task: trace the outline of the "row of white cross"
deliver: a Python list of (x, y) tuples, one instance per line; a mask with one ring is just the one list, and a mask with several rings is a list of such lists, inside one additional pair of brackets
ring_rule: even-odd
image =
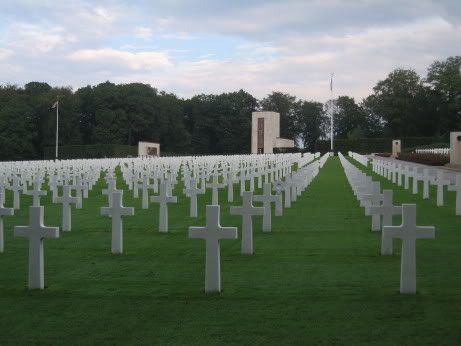
[[(266, 158), (265, 163), (270, 162), (270, 176), (263, 185), (263, 195), (253, 196), (253, 191), (242, 191), (243, 205), (238, 207), (231, 207), (230, 214), (242, 215), (242, 254), (249, 255), (253, 253), (252, 216), (263, 215), (263, 231), (271, 232), (271, 204), (275, 203), (276, 215), (282, 215), (283, 206), (282, 194), (285, 198), (285, 207), (289, 207), (309, 184), (318, 173), (319, 168), (325, 163), (327, 155), (309, 165), (305, 165), (318, 155), (309, 154), (296, 160), (299, 170), (293, 173), (288, 165), (294, 161), (286, 159), (271, 161)], [(123, 191), (116, 188), (116, 164), (111, 160), (109, 165), (93, 165), (91, 170), (80, 169), (75, 175), (71, 170), (53, 171), (49, 178), (49, 185), (53, 192), (53, 202), (63, 204), (63, 230), (71, 231), (70, 204), (81, 205), (81, 200), (95, 184), (101, 171), (105, 170), (107, 187), (103, 192), (108, 198), (108, 206), (101, 208), (101, 214), (112, 218), (112, 254), (123, 254), (123, 235), (122, 218), (134, 214), (134, 208), (123, 206)], [(43, 252), (43, 238), (59, 238), (59, 228), (43, 226), (44, 207), (40, 205), (40, 198), (47, 192), (40, 190), (44, 174), (37, 171), (36, 177), (29, 176), (24, 182), (25, 186), (31, 178), (34, 182), (33, 204), (29, 209), (29, 226), (15, 226), (14, 233), (16, 237), (25, 237), (29, 239), (29, 276), (28, 285), (30, 289), (44, 289)], [(207, 239), (207, 248), (206, 291), (215, 291), (220, 289), (220, 275), (216, 274), (219, 268), (219, 250), (213, 248), (208, 259), (209, 248), (214, 246), (208, 244), (208, 235), (219, 230), (219, 206), (217, 197), (213, 196), (212, 205), (206, 207), (207, 221), (206, 232), (201, 235), (197, 234), (199, 228), (191, 228), (190, 237), (202, 237)], [(159, 170), (158, 181), (159, 195), (150, 197), (150, 201), (160, 203), (159, 231), (168, 232), (168, 203), (177, 203), (176, 197), (171, 195), (179, 171), (185, 163), (183, 158), (180, 165), (171, 162), (167, 165), (162, 163), (164, 170)], [(191, 216), (193, 213), (193, 197), (196, 186), (193, 178), (189, 176), (188, 187), (185, 191), (191, 198)], [(219, 174), (213, 173), (212, 182), (207, 186), (206, 179), (202, 181), (202, 188), (219, 189)], [(2, 216), (13, 215), (15, 209), (3, 207), (4, 197), (0, 197), (0, 222), (4, 222)], [(144, 161), (143, 172), (147, 172), (147, 167), (160, 167)], [(27, 176), (15, 168), (12, 177)], [(63, 196), (57, 196), (57, 190), (59, 185), (63, 186)], [(125, 171), (130, 165), (125, 161), (119, 163)], [(263, 207), (254, 207), (252, 201), (262, 202)], [(3, 251), (3, 228), (0, 227), (0, 238)], [(215, 235), (210, 237), (211, 244), (215, 244)], [(143, 177), (143, 183), (150, 185), (149, 181)], [(261, 175), (267, 174), (266, 170), (260, 169)], [(139, 174), (125, 174), (125, 178)], [(74, 197), (71, 190), (79, 190)], [(187, 178), (183, 171), (184, 184)], [(282, 165), (281, 169), (277, 169), (277, 164)], [(213, 262), (213, 269), (208, 268)], [(276, 194), (272, 194), (273, 186)], [(237, 170), (237, 175), (243, 172)], [(69, 186), (71, 180), (75, 183)], [(185, 161), (192, 166), (190, 161)]]
[(368, 166), (368, 162), (369, 160), (367, 156), (365, 155), (363, 155), (350, 151), (349, 150), (348, 155), (351, 157), (361, 164), (366, 167)]
[[(393, 239), (402, 239), (401, 260), (400, 293), (404, 294), (412, 294), (416, 293), (416, 239), (435, 238), (435, 228), (431, 226), (416, 226), (416, 204), (403, 204), (400, 206), (393, 206), (393, 190), (384, 190), (381, 194), (379, 182), (375, 182), (354, 165), (352, 164), (339, 153), (339, 157), (349, 182), (361, 206), (365, 208), (365, 213), (372, 216), (372, 231), (377, 231), (382, 230), (381, 245), (381, 255), (392, 255), (393, 249)], [(402, 215), (402, 225), (392, 225), (392, 219), (394, 215)], [(382, 228), (381, 225), (381, 215), (382, 217)]]
[[(200, 238), (205, 239), (206, 243), (205, 278), (205, 292), (217, 292), (221, 291), (220, 247), (218, 242), (222, 239), (237, 239), (238, 236), (236, 227), (222, 227), (220, 224), (220, 205), (206, 205), (206, 226), (202, 227), (189, 227), (189, 238)], [(270, 218), (270, 210), (267, 210), (272, 202), (277, 203), (277, 196), (271, 196), (269, 182), (265, 186), (265, 193), (257, 198), (264, 203), (264, 207), (253, 207), (252, 202), (251, 191), (245, 191), (243, 194), (243, 205), (238, 207), (231, 207), (230, 212), (232, 214), (242, 216), (243, 220), (242, 225), (242, 243), (241, 251), (242, 255), (253, 255), (253, 249), (252, 217), (259, 215)], [(328, 157), (325, 156), (317, 162), (303, 168), (296, 172), (292, 178), (295, 188), (293, 195), (298, 196), (305, 190), (312, 180), (318, 173), (319, 169), (325, 162)]]
[(421, 153), (440, 154), (449, 155), (450, 153), (450, 148), (428, 148), (426, 149), (416, 149), (415, 152), (417, 153)]
[(406, 189), (410, 189), (410, 180), (411, 178), (412, 192), (414, 194), (418, 194), (418, 182), (423, 181), (423, 199), (429, 199), (430, 195), (430, 185), (436, 186), (436, 206), (444, 206), (444, 191), (446, 186), (448, 191), (454, 191), (456, 194), (455, 211), (456, 215), (461, 215), (461, 173), (457, 174), (455, 180), (455, 182), (452, 186), (450, 180), (446, 178), (443, 170), (437, 169), (423, 168), (421, 174), (420, 170), (421, 166), (399, 163), (389, 160), (385, 160), (377, 158), (373, 158), (372, 163), (372, 167), (374, 172), (386, 178), (396, 184), (402, 186)]
[[(250, 191), (254, 191), (254, 179), (258, 177), (258, 187), (261, 188), (263, 175), (266, 181), (281, 179), (291, 172), (292, 165), (297, 162), (300, 167), (302, 162), (312, 161), (317, 155), (308, 153), (303, 156), (299, 154), (277, 155), (263, 155), (255, 156), (251, 155), (174, 158), (167, 158), (152, 160), (141, 159), (97, 160), (79, 160), (61, 161), (57, 163), (49, 161), (37, 161), (28, 166), (20, 162), (2, 165), (0, 172), (0, 202), (4, 202), (6, 189), (13, 190), (13, 208), (17, 210), (20, 206), (20, 192), (33, 197), (33, 206), (40, 206), (40, 198), (47, 195), (47, 191), (42, 190), (42, 185), (48, 178), (48, 186), (52, 193), (52, 202), (62, 204), (62, 231), (71, 231), (71, 212), (70, 205), (75, 204), (77, 209), (82, 208), (82, 198), (87, 198), (90, 191), (100, 176), (101, 172), (106, 172), (107, 189), (103, 190), (103, 194), (107, 195), (110, 206), (111, 194), (116, 188), (114, 172), (117, 167), (121, 167), (126, 182), (137, 199), (140, 186), (142, 189), (142, 207), (147, 210), (149, 201), (149, 189), (153, 189), (154, 193), (158, 193), (159, 182), (168, 180), (170, 190), (177, 182), (177, 177), (180, 167), (184, 167), (184, 182), (188, 191), (193, 195), (195, 193), (189, 189), (191, 178), (187, 167), (194, 166), (195, 174), (201, 174), (202, 184), (199, 193), (204, 193), (205, 184), (213, 190), (213, 204), (217, 203), (218, 189), (224, 187), (217, 182), (219, 175), (207, 167), (217, 167), (221, 164), (236, 167), (244, 167), (227, 173), (228, 201), (233, 202), (233, 189), (228, 188), (235, 182), (234, 176), (239, 175), (241, 183), (241, 194), (245, 189), (245, 183), (250, 180)], [(168, 227), (167, 218), (160, 217), (160, 230), (165, 231)], [(131, 177), (127, 173), (127, 167), (133, 167)], [(64, 194), (58, 197), (58, 190), (61, 186)], [(197, 217), (192, 204), (191, 209), (191, 215)], [(210, 176), (214, 177), (212, 183), (206, 183)], [(249, 159), (255, 159), (255, 163), (250, 165)], [(141, 185), (134, 177), (141, 177)], [(162, 206), (162, 215), (167, 213)], [(155, 202), (156, 196), (150, 198)], [(194, 196), (190, 202), (193, 204)], [(75, 196), (71, 195), (75, 190)]]

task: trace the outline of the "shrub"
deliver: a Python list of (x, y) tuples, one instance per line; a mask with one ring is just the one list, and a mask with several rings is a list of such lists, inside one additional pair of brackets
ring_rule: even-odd
[(449, 155), (438, 154), (426, 153), (400, 153), (397, 158), (399, 160), (418, 163), (435, 166), (441, 166), (446, 164), (450, 162)]

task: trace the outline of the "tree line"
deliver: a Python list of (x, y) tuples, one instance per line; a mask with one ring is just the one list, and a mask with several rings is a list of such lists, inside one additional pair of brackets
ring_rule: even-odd
[(163, 152), (197, 154), (250, 153), (251, 111), (266, 110), (279, 112), (281, 116), (281, 136), (296, 139), (297, 145), (307, 150), (314, 150), (319, 139), (328, 137), (330, 123), (329, 114), (334, 113), (334, 138), (351, 139), (374, 137), (434, 136), (443, 137), (452, 131), (461, 129), (461, 56), (454, 56), (442, 61), (435, 61), (428, 68), (424, 78), (412, 69), (395, 69), (383, 80), (377, 83), (371, 95), (359, 101), (347, 96), (340, 96), (325, 103), (303, 99), (276, 90), (260, 101), (244, 90), (216, 95), (198, 95), (185, 99), (142, 83), (115, 84), (108, 81), (95, 86), (86, 86), (74, 91), (69, 87), (54, 87), (42, 82), (31, 82), (22, 87), (11, 85), (0, 85), (0, 160), (42, 159), (44, 147), (54, 146), (55, 140), (56, 114), (50, 107), (59, 99), (59, 145), (86, 144), (114, 144), (137, 145), (138, 141), (160, 142)]

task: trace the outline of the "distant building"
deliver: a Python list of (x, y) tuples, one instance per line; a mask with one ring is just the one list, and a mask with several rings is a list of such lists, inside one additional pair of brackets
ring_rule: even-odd
[(160, 145), (159, 143), (145, 142), (138, 142), (138, 156), (142, 157), (143, 156), (160, 156)]
[(252, 125), (251, 148), (251, 153), (256, 154), (273, 153), (274, 148), (294, 148), (294, 141), (290, 139), (280, 138), (280, 114), (276, 112), (265, 111), (261, 112), (252, 112)]

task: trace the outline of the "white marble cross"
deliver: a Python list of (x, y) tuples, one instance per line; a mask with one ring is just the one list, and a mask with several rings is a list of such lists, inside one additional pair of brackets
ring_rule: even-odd
[(429, 197), (429, 186), (431, 179), (429, 169), (425, 168), (424, 170), (423, 168), (423, 177), (422, 175), (423, 183), (423, 199), (428, 199)]
[(217, 174), (213, 174), (212, 181), (211, 183), (207, 183), (206, 186), (207, 187), (212, 189), (212, 205), (218, 205), (219, 203), (219, 189), (223, 188), (227, 185), (223, 183), (219, 183), (219, 175)]
[(168, 203), (177, 203), (177, 197), (169, 195), (168, 191), (170, 190), (168, 182), (164, 181), (160, 185), (160, 191), (159, 195), (151, 196), (151, 202), (159, 203), (160, 207), (159, 216), (159, 232), (168, 232)]
[(43, 239), (48, 238), (59, 238), (59, 227), (47, 227), (43, 225), (44, 213), (44, 206), (35, 207), (29, 207), (29, 226), (18, 226), (14, 227), (14, 236), (28, 238), (29, 242), (28, 289), (44, 289), (44, 260)]
[(197, 217), (198, 214), (197, 209), (197, 196), (198, 194), (202, 194), (204, 193), (204, 189), (200, 188), (197, 187), (197, 183), (195, 178), (190, 178), (189, 183), (189, 187), (185, 189), (185, 193), (190, 199), (190, 217)]
[[(368, 195), (363, 195), (364, 199), (367, 203), (365, 207), (365, 216), (372, 216), (372, 224), (371, 231), (381, 231), (381, 211), (380, 207), (383, 199), (383, 196), (380, 191), (380, 182), (374, 182), (375, 189), (372, 193)], [(371, 207), (374, 207), (373, 212), (371, 212)]]
[(51, 188), (52, 196), (52, 202), (56, 204), (55, 200), (57, 196), (58, 192), (58, 175), (56, 174), (51, 174), (48, 179), (48, 185), (50, 190)]
[(234, 196), (233, 190), (234, 182), (234, 173), (231, 171), (230, 170), (227, 174), (227, 178), (226, 180), (228, 192), (228, 202), (231, 203), (233, 202)]
[(71, 187), (68, 185), (64, 185), (63, 188), (63, 195), (60, 197), (56, 197), (56, 203), (61, 203), (62, 205), (62, 230), (65, 231), (71, 231), (71, 208), (70, 204), (77, 204), (80, 198), (71, 196)]
[(282, 216), (283, 214), (283, 185), (281, 181), (279, 180), (280, 181), (276, 181), (274, 184), (273, 190), (275, 191), (276, 195), (280, 196), (279, 200), (278, 198), (275, 204), (275, 216)]
[[(370, 213), (371, 215), (376, 214), (382, 215), (382, 223), (383, 227), (392, 225), (392, 220), (394, 215), (401, 215), (402, 211), (401, 206), (393, 206), (393, 190), (383, 190), (382, 203), (380, 206), (375, 206), (369, 207)], [(381, 255), (392, 255), (392, 240), (389, 240), (382, 232), (381, 249)]]
[(148, 174), (147, 173), (143, 175), (142, 190), (142, 209), (148, 209), (149, 197), (149, 189), (150, 189), (154, 188), (154, 184), (150, 184), (150, 178)]
[(134, 207), (123, 207), (123, 190), (114, 190), (112, 198), (112, 206), (106, 207), (101, 207), (101, 215), (109, 216), (112, 220), (112, 233), (111, 250), (112, 254), (123, 254), (123, 228), (122, 217), (127, 216), (134, 216)]
[(423, 178), (422, 174), (420, 174), (419, 175), (417, 166), (414, 166), (412, 172), (412, 192), (413, 194), (417, 194), (418, 192), (418, 181), (419, 181)]
[(20, 209), (20, 192), (21, 192), (23, 188), (20, 182), (20, 179), (16, 176), (13, 177), (12, 185), (9, 189), (13, 191), (13, 208), (17, 210)]
[(405, 166), (403, 171), (404, 175), (404, 189), (408, 190), (410, 186), (410, 169), (408, 165), (406, 166)]
[(444, 179), (444, 173), (442, 170), (438, 170), (436, 178), (433, 182), (437, 187), (436, 204), (438, 206), (443, 206), (444, 204), (444, 186), (450, 184), (450, 180)]
[(456, 192), (456, 203), (455, 208), (456, 215), (461, 215), (461, 174), (457, 174), (456, 177), (456, 184), (448, 187), (448, 190)]
[(240, 195), (242, 196), (244, 191), (246, 190), (246, 175), (244, 169), (241, 169), (239, 174), (240, 186)]
[(3, 217), (6, 216), (13, 216), (14, 214), (14, 209), (12, 208), (5, 208), (3, 204), (3, 202), (1, 196), (0, 197), (0, 253), (4, 253), (4, 228)]
[(139, 178), (137, 174), (136, 173), (133, 177), (133, 198), (138, 198), (139, 196), (139, 188), (142, 188), (143, 184), (143, 180)]
[(252, 217), (258, 215), (264, 215), (264, 207), (254, 207), (252, 204), (252, 192), (248, 191), (244, 191), (242, 198), (243, 203), (242, 206), (230, 206), (230, 214), (235, 215), (242, 215), (242, 240), (241, 251), (243, 255), (253, 255), (253, 238), (252, 221)]
[(76, 196), (78, 199), (76, 206), (77, 209), (81, 209), (82, 207), (82, 203), (83, 191), (86, 189), (86, 185), (82, 182), (82, 178), (79, 174), (76, 178), (76, 181), (74, 186), (72, 187), (74, 188), (76, 192)]
[(264, 210), (263, 221), (263, 232), (271, 232), (272, 228), (271, 219), (272, 211), (271, 207), (271, 203), (277, 203), (277, 199), (281, 205), (281, 195), (272, 195), (272, 187), (271, 183), (264, 183), (263, 191), (263, 195), (257, 195), (253, 196), (253, 201), (258, 202), (262, 202)]
[(398, 173), (397, 181), (397, 185), (400, 186), (402, 186), (403, 182), (402, 176), (404, 172), (404, 170), (403, 165), (399, 164), (401, 165), (396, 165), (396, 173)]
[(41, 190), (41, 181), (39, 176), (36, 176), (35, 180), (34, 178), (33, 189), (25, 192), (26, 195), (30, 195), (33, 196), (33, 202), (32, 206), (40, 206), (40, 197), (42, 196), (46, 196), (47, 192)]
[(109, 207), (112, 203), (112, 199), (111, 201), (112, 195), (112, 193), (117, 189), (116, 184), (116, 179), (112, 176), (108, 176), (106, 177), (107, 185), (107, 189), (103, 189), (102, 192), (103, 195), (107, 195), (108, 199), (108, 203)]
[(220, 224), (220, 205), (206, 205), (206, 227), (189, 227), (189, 238), (198, 238), (205, 239), (206, 245), (205, 292), (209, 293), (221, 291), (221, 280), (220, 257), (220, 239), (238, 239), (237, 227), (222, 227)]
[(284, 193), (284, 207), (286, 208), (290, 208), (292, 199), (291, 196), (291, 186), (292, 184), (291, 177), (287, 176), (285, 181), (282, 182), (282, 185)]
[(435, 237), (435, 228), (431, 226), (416, 226), (416, 204), (402, 204), (402, 224), (399, 226), (385, 226), (383, 229), (383, 233), (392, 240), (393, 238), (402, 239), (401, 262), (400, 289), (400, 293), (405, 294), (412, 294), (416, 293), (416, 239), (430, 239)]

